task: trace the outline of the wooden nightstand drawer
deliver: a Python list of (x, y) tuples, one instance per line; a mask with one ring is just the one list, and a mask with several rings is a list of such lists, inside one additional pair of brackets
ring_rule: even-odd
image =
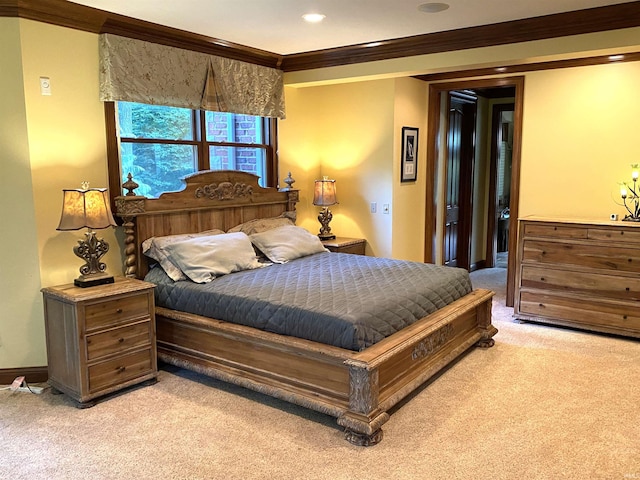
[(94, 392), (102, 390), (112, 386), (121, 384), (127, 381), (144, 375), (153, 372), (153, 365), (151, 348), (119, 357), (112, 360), (100, 363), (89, 367), (89, 391)]
[(354, 254), (361, 255), (365, 255), (366, 240), (353, 238), (338, 237), (334, 239), (322, 241), (323, 245), (332, 252)]
[(91, 335), (87, 335), (86, 341), (87, 347), (87, 360), (93, 360), (102, 357), (119, 353), (138, 346), (150, 345), (152, 335), (151, 322), (148, 320), (143, 322), (123, 327), (113, 329)]
[(119, 297), (112, 300), (102, 302), (88, 305), (85, 308), (85, 322), (87, 331), (93, 330), (107, 326), (121, 323), (143, 317), (148, 315), (150, 310), (149, 297), (145, 294)]

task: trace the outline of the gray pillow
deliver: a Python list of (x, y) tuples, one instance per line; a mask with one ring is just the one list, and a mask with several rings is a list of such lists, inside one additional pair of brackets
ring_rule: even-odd
[(198, 237), (171, 244), (166, 247), (172, 262), (174, 262), (188, 278), (197, 283), (207, 283), (219, 276), (234, 272), (262, 267), (264, 264), (259, 263), (249, 237), (241, 232), (202, 237)]
[(197, 237), (223, 234), (224, 230), (215, 229), (197, 233), (180, 234), (149, 238), (142, 243), (142, 253), (160, 264), (160, 265), (170, 278), (175, 281), (184, 280), (187, 278), (177, 265), (170, 260), (166, 247), (174, 243)]
[(275, 263), (285, 263), (291, 260), (316, 253), (319, 253), (328, 251), (317, 236), (310, 233), (301, 227), (293, 226), (283, 226), (262, 232), (250, 235), (251, 242), (257, 248), (271, 261)]

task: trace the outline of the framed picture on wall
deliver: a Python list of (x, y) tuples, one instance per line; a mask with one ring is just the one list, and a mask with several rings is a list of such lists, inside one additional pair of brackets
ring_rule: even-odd
[(419, 128), (409, 127), (402, 127), (402, 145), (401, 168), (401, 182), (411, 182), (416, 181), (417, 177), (418, 141)]

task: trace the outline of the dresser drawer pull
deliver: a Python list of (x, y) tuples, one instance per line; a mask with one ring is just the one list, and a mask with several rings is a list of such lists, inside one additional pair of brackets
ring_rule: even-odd
[(545, 277), (541, 277), (540, 280), (544, 282), (545, 281)]
[(623, 315), (623, 320), (627, 320), (627, 315)]
[(539, 303), (539, 307), (543, 308), (546, 306), (542, 303)]
[(123, 373), (126, 369), (126, 367), (122, 366), (121, 366), (116, 369), (117, 373)]
[(118, 314), (124, 313), (123, 312), (122, 308), (118, 308), (116, 311), (117, 315)]
[(124, 338), (119, 338), (118, 341), (119, 343), (123, 343), (124, 342)]
[(627, 292), (631, 290), (629, 289), (631, 288), (627, 287), (625, 289)]

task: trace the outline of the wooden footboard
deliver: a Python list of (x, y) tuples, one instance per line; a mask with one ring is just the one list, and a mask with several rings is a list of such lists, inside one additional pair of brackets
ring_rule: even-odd
[(479, 289), (361, 352), (355, 352), (300, 339), (260, 331), (252, 328), (162, 308), (156, 309), (158, 356), (166, 362), (193, 370), (336, 417), (345, 430), (347, 440), (358, 445), (373, 445), (382, 439), (382, 425), (389, 419), (388, 410), (475, 344), (484, 347), (493, 345), (492, 337), (497, 331), (491, 324), (491, 303), (494, 292)]

